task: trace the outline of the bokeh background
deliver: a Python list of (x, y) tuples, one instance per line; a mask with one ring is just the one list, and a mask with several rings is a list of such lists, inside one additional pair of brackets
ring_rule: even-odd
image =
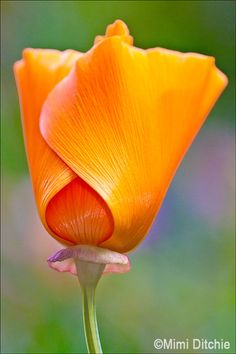
[(229, 84), (185, 158), (171, 186), (158, 217), (147, 238), (131, 256), (132, 270), (128, 275), (107, 276), (102, 280), (97, 291), (98, 317), (104, 353), (155, 353), (153, 342), (155, 338), (175, 338), (179, 340), (187, 338), (225, 339), (231, 341), (231, 348), (227, 353), (235, 353), (234, 342), (234, 149), (234, 21), (235, 1), (2, 1), (2, 230), (2, 331), (2, 353), (81, 353), (86, 352), (82, 326), (81, 293), (75, 277), (54, 272), (47, 267), (46, 258), (60, 247), (44, 230), (37, 215), (27, 168), (22, 136), (18, 100), (12, 70), (13, 63), (20, 58), (22, 49), (26, 47), (56, 48), (62, 50), (69, 48), (85, 51), (91, 48), (95, 35), (104, 33), (106, 25), (119, 18), (127, 22), (137, 46), (145, 48), (159, 46), (182, 51), (193, 51), (216, 56), (217, 66), (229, 76)]

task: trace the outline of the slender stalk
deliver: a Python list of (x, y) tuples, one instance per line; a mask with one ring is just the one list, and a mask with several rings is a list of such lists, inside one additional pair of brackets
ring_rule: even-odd
[(84, 287), (83, 290), (83, 313), (84, 329), (86, 340), (87, 348), (89, 353), (94, 353), (98, 354), (102, 353), (102, 350), (99, 335), (96, 317), (95, 298), (95, 288), (91, 287)]
[(98, 282), (101, 276), (105, 266), (104, 264), (99, 264), (88, 262), (80, 261), (75, 259), (79, 281), (80, 283), (83, 295), (83, 313), (84, 329), (87, 348), (89, 354), (102, 354), (102, 349), (100, 341), (97, 323), (96, 317), (95, 294), (95, 290)]

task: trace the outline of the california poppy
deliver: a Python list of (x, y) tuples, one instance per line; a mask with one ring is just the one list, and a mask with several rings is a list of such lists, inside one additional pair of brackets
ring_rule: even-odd
[(215, 67), (214, 58), (194, 53), (182, 53), (160, 48), (144, 50), (132, 46), (132, 39), (126, 26), (122, 21), (118, 20), (107, 28), (106, 35), (96, 37), (94, 46), (85, 54), (70, 50), (62, 52), (56, 50), (34, 49), (26, 49), (23, 53), (23, 59), (17, 62), (14, 67), (21, 107), (27, 155), (38, 209), (42, 222), (50, 234), (65, 245), (88, 244), (103, 247), (120, 252), (130, 251), (144, 238), (160, 207), (169, 185), (181, 160), (212, 107), (227, 83), (227, 77)]
[[(179, 164), (217, 99), (227, 84), (227, 77), (216, 68), (214, 58), (194, 53), (185, 53), (159, 48), (145, 50), (134, 47), (127, 27), (122, 21), (118, 20), (107, 27), (105, 36), (96, 36), (94, 46), (86, 53), (69, 50), (62, 52), (56, 50), (36, 49), (26, 49), (23, 53), (23, 58), (15, 64), (14, 68), (20, 100), (26, 148), (38, 211), (44, 225), (50, 234), (65, 246), (90, 245), (90, 251), (95, 246), (122, 253), (132, 250), (146, 235), (161, 205), (167, 190)], [(63, 255), (55, 257), (51, 261), (74, 257), (76, 251), (64, 251)]]

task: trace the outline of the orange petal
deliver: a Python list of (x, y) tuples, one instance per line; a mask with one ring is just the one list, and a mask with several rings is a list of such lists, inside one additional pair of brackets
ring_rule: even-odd
[(106, 240), (111, 234), (113, 230), (113, 226), (112, 217), (106, 204), (102, 199), (95, 191), (79, 178), (77, 178), (66, 186), (50, 200), (46, 210), (46, 216), (47, 224), (54, 233), (64, 239), (72, 240), (74, 244), (83, 244), (96, 245)]
[[(104, 229), (102, 224), (100, 225), (98, 235), (94, 234), (94, 241), (91, 243), (96, 243), (96, 236), (98, 241), (105, 240), (111, 230), (107, 230), (111, 217), (107, 216), (99, 197), (82, 181), (79, 186), (77, 175), (51, 150), (42, 137), (39, 128), (39, 118), (42, 106), (46, 98), (55, 85), (63, 79), (68, 74), (75, 62), (82, 54), (71, 50), (60, 52), (56, 50), (26, 49), (23, 54), (23, 59), (15, 64), (14, 68), (20, 99), (26, 147), (29, 165), (37, 204), (40, 216), (45, 227), (55, 238), (64, 243), (71, 244), (75, 244), (81, 234), (81, 227), (88, 227), (82, 223), (79, 229), (78, 222), (80, 213), (86, 210), (85, 205), (80, 206), (87, 198), (90, 203), (90, 211), (93, 210), (93, 224), (95, 227), (95, 215), (98, 215), (98, 221), (104, 221)], [(66, 195), (67, 204), (60, 204), (62, 195)], [(82, 234), (81, 244), (85, 239), (86, 235)], [(64, 220), (58, 220), (64, 212)], [(63, 224), (66, 217), (67, 219), (67, 225)], [(68, 229), (66, 234), (64, 229), (66, 226)], [(49, 210), (46, 209), (49, 203)], [(55, 205), (58, 209), (55, 212)]]
[(162, 158), (167, 164), (168, 175), (172, 178), (174, 173), (194, 138), (204, 122), (208, 114), (227, 84), (227, 77), (215, 67), (215, 62), (214, 58), (194, 53), (183, 53), (159, 48), (147, 50), (148, 57), (153, 79), (153, 93), (156, 104), (155, 108), (160, 118), (158, 119), (159, 123), (160, 148), (162, 151)]
[(129, 35), (129, 30), (126, 24), (121, 20), (116, 20), (114, 23), (107, 26), (106, 32), (105, 36), (96, 36), (95, 39), (94, 44), (96, 44), (100, 42), (100, 41), (109, 37), (115, 36), (119, 36), (120, 37), (122, 41), (126, 42), (128, 44), (132, 45), (133, 43), (133, 37)]
[(54, 89), (48, 97), (41, 114), (41, 132), (48, 144), (63, 160), (107, 202), (114, 219), (114, 231), (111, 238), (99, 245), (120, 252), (129, 251), (139, 243), (147, 232), (160, 206), (167, 189), (178, 165), (209, 111), (226, 85), (227, 81), (226, 77), (216, 69), (212, 58), (195, 54), (186, 54), (158, 49), (146, 51), (129, 46), (118, 37), (111, 37), (104, 40), (78, 60), (76, 66), (63, 82)]

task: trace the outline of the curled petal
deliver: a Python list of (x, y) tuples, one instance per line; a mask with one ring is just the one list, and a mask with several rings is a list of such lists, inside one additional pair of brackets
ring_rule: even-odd
[(87, 53), (79, 58), (73, 70), (49, 95), (43, 107), (40, 119), (40, 128), (45, 141), (76, 174), (100, 195), (107, 205), (114, 220), (114, 228), (111, 236), (106, 240), (99, 243), (100, 247), (108, 248), (123, 253), (131, 250), (143, 239), (151, 225), (160, 207), (168, 187), (183, 157), (210, 110), (227, 83), (227, 79), (215, 66), (213, 58), (193, 53), (186, 54), (157, 48), (145, 51), (131, 46), (113, 32), (109, 30), (113, 35), (103, 39)]
[(76, 178), (55, 195), (48, 203), (45, 216), (48, 225), (52, 231), (63, 239), (69, 239), (75, 244), (85, 244), (96, 245), (108, 239), (111, 235), (113, 231), (113, 219), (109, 209), (103, 200), (89, 185), (79, 178)]
[(94, 263), (105, 264), (104, 273), (127, 273), (130, 269), (130, 264), (129, 259), (126, 255), (122, 254), (106, 249), (88, 245), (79, 245), (60, 250), (50, 257), (48, 259), (48, 264), (51, 268), (60, 272), (69, 272), (72, 274), (77, 275), (76, 267), (74, 261), (75, 258), (79, 260)]

